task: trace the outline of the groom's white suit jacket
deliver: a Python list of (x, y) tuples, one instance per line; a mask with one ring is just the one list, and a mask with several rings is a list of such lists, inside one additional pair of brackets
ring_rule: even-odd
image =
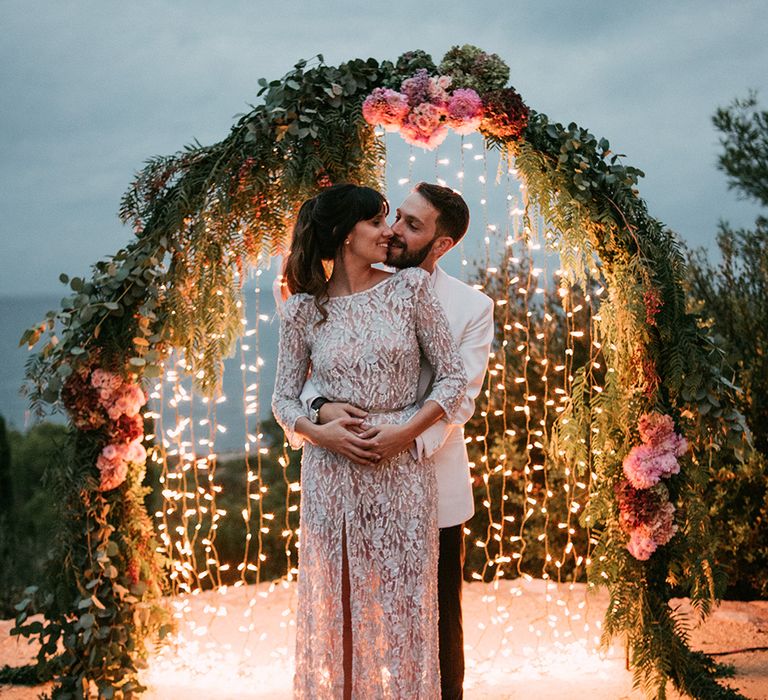
[[(460, 405), (450, 423), (444, 419), (438, 421), (416, 439), (416, 449), (419, 454), (432, 457), (435, 465), (438, 490), (438, 526), (442, 528), (458, 525), (469, 519), (474, 513), (472, 483), (463, 427), (475, 411), (475, 401), (481, 390), (487, 368), (491, 343), (494, 335), (493, 302), (487, 295), (449, 275), (437, 266), (431, 276), (434, 293), (444, 309), (451, 331), (465, 365), (468, 381), (466, 392)], [(418, 387), (418, 400), (422, 400), (429, 391), (433, 377), (433, 370), (423, 356)], [(300, 397), (308, 411), (309, 405), (319, 394), (309, 379), (305, 385)], [(279, 280), (274, 287), (275, 299), (281, 304)]]

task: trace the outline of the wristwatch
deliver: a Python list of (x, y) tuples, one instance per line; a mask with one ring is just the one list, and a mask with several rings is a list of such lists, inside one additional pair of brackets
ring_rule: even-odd
[(310, 405), (309, 418), (312, 423), (318, 424), (320, 419), (319, 412), (321, 407), (325, 404), (329, 402), (329, 400), (323, 397), (316, 397)]

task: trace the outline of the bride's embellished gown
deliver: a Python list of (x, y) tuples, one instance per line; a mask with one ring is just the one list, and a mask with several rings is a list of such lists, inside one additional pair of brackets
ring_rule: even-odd
[[(342, 537), (345, 533), (351, 593), (353, 664), (353, 697), (362, 700), (383, 698), (434, 699), (440, 696), (437, 625), (437, 578), (438, 532), (436, 520), (436, 484), (432, 463), (404, 453), (375, 467), (361, 467), (334, 453), (305, 442), (302, 461), (295, 697), (317, 700), (343, 697)], [(321, 317), (312, 297), (301, 293), (288, 298), (282, 311), (278, 364), (273, 405), (274, 414), (291, 439), (296, 419), (307, 414), (298, 398), (310, 369), (315, 387), (327, 399), (355, 404), (370, 412), (365, 425), (406, 422), (418, 409), (416, 398), (421, 350), (434, 369), (435, 377), (428, 399), (438, 402), (451, 417), (465, 389), (465, 372), (441, 306), (431, 291), (429, 274), (418, 268), (402, 270), (366, 291), (327, 300), (327, 321), (317, 324)]]

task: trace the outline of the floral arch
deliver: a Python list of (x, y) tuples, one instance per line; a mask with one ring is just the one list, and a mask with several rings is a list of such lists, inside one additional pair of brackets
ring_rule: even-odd
[[(523, 365), (513, 369), (508, 351), (517, 332), (533, 337), (529, 305), (521, 323), (510, 311), (526, 295), (506, 253), (498, 267), (486, 267), (483, 284), (497, 302), (497, 338), (481, 409), (476, 415), (479, 510), (472, 532), (481, 560), (473, 576), (487, 581), (522, 574), (519, 522), (546, 515), (550, 488), (541, 482), (544, 460), (560, 473), (560, 487), (584, 491), (583, 507), (566, 498), (565, 548), (558, 562), (543, 554), (543, 577), (586, 577), (611, 591), (602, 637), (624, 641), (637, 684), (661, 698), (667, 681), (693, 697), (737, 697), (717, 683), (713, 662), (687, 648), (688, 618), (668, 605), (672, 595), (689, 595), (696, 610), (706, 615), (718, 592), (701, 492), (706, 488), (708, 457), (713, 450), (740, 450), (746, 435), (742, 418), (732, 407), (733, 386), (720, 374), (721, 355), (684, 306), (684, 261), (673, 234), (650, 215), (636, 187), (641, 171), (622, 164), (606, 142), (572, 123), (565, 127), (528, 108), (508, 82), (510, 71), (499, 57), (466, 45), (452, 48), (438, 66), (421, 50), (405, 54), (396, 62), (354, 59), (335, 67), (301, 61), (282, 80), (260, 81), (263, 102), (239, 118), (225, 139), (209, 147), (194, 143), (173, 156), (150, 159), (123, 198), (120, 214), (134, 229), (136, 239), (109, 259), (95, 264), (91, 280), (62, 278), (73, 294), (22, 337), (22, 343), (43, 346), (28, 362), (28, 391), (33, 407), (64, 406), (70, 419), (69, 445), (50, 478), (61, 491), (64, 520), (51, 590), (34, 590), (19, 604), (16, 633), (40, 638), (39, 672), (56, 680), (56, 697), (128, 697), (142, 690), (137, 670), (146, 657), (145, 640), (172, 627), (158, 597), (221, 581), (215, 546), (215, 457), (173, 455), (153, 433), (160, 414), (141, 408), (161, 377), (177, 372), (172, 357), (205, 395), (215, 400), (225, 358), (242, 335), (243, 270), (264, 265), (285, 247), (298, 204), (331, 183), (349, 181), (382, 188), (386, 151), (382, 127), (425, 149), (435, 147), (449, 131), (481, 134), (486, 152), (498, 154), (501, 173), (514, 172), (524, 186), (516, 238), (525, 243), (539, 229), (559, 260), (560, 297), (564, 300), (578, 287), (581, 297), (564, 310), (565, 330), (574, 339), (585, 335), (567, 321), (586, 303), (592, 311), (581, 350), (570, 344), (567, 386), (544, 429), (516, 465), (508, 455), (519, 438), (508, 422), (509, 395), (526, 388), (519, 414), (529, 419), (530, 382), (543, 380), (523, 342)], [(235, 578), (243, 584), (259, 580), (263, 570), (264, 486), (260, 463), (263, 435), (258, 433), (246, 470), (246, 551)], [(164, 498), (155, 527), (145, 505), (147, 465), (159, 469)], [(526, 505), (517, 523), (503, 508), (521, 478)], [(287, 500), (300, 489), (285, 454), (280, 459)], [(207, 535), (185, 520), (185, 508), (209, 518)], [(290, 521), (286, 519), (287, 578), (293, 577)], [(27, 620), (35, 604), (45, 612), (45, 623)]]

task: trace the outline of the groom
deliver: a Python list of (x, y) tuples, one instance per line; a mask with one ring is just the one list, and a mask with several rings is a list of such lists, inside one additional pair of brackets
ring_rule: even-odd
[[(460, 699), (463, 695), (464, 661), (461, 603), (462, 572), (464, 559), (463, 523), (475, 513), (472, 486), (463, 428), (474, 412), (474, 403), (481, 390), (487, 367), (490, 347), (494, 334), (492, 299), (444, 272), (436, 263), (463, 238), (469, 224), (469, 210), (462, 197), (449, 188), (420, 182), (396, 211), (386, 264), (397, 268), (420, 267), (430, 273), (433, 290), (445, 311), (452, 334), (464, 362), (468, 380), (466, 393), (451, 423), (442, 418), (410, 444), (399, 444), (386, 431), (366, 440), (355, 429), (366, 415), (365, 411), (349, 404), (330, 402), (319, 396), (309, 380), (301, 394), (310, 418), (318, 427), (307, 438), (320, 446), (341, 454), (360, 464), (370, 464), (408, 449), (433, 458), (437, 475), (440, 542), (438, 570), (439, 648), (442, 700)], [(427, 394), (433, 375), (432, 368), (423, 360), (417, 393), (420, 400)]]

